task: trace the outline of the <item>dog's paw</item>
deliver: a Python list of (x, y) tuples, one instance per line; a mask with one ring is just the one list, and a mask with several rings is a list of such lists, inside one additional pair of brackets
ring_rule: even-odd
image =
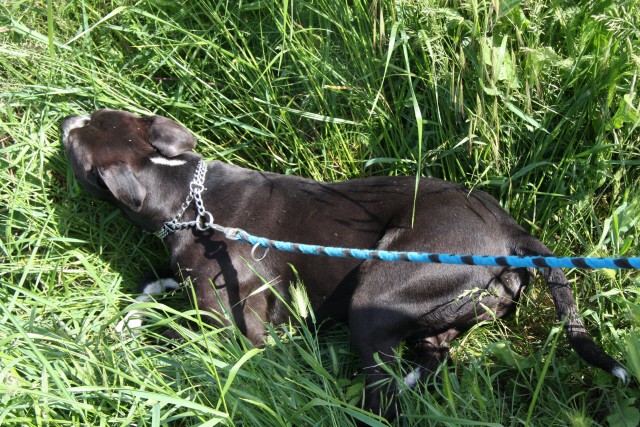
[(406, 376), (404, 378), (404, 385), (409, 388), (413, 388), (417, 385), (423, 374), (423, 368), (419, 367), (418, 367), (412, 371)]
[(119, 321), (115, 328), (115, 330), (118, 334), (122, 335), (128, 331), (134, 331), (141, 326), (143, 322), (144, 312), (143, 310), (133, 310), (128, 312), (123, 319)]
[(172, 290), (177, 290), (180, 286), (178, 282), (172, 278), (164, 278), (153, 281), (147, 283), (142, 286), (140, 291), (141, 295), (136, 298), (137, 301), (142, 301), (146, 302), (152, 300), (151, 296), (159, 295)]
[(617, 366), (612, 369), (611, 374), (615, 377), (619, 378), (622, 382), (624, 384), (626, 384), (628, 380), (626, 370), (620, 366)]
[[(154, 301), (154, 296), (164, 294), (165, 292), (178, 289), (180, 286), (178, 282), (172, 278), (164, 278), (146, 283), (141, 286), (141, 294), (135, 298), (136, 303), (132, 304), (134, 306), (139, 303), (150, 302)], [(127, 331), (133, 332), (142, 326), (145, 316), (146, 309), (131, 309), (115, 327), (115, 331), (121, 335)]]

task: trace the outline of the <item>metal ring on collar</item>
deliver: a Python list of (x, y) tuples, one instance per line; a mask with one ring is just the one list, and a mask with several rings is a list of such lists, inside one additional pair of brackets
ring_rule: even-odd
[[(210, 228), (211, 228), (214, 223), (214, 219), (213, 216), (210, 212), (206, 211), (200, 216), (198, 216), (195, 226), (198, 231), (204, 231)], [(203, 224), (203, 219), (207, 219), (205, 220)]]
[(203, 191), (204, 187), (205, 186), (201, 183), (197, 182), (191, 182), (190, 185), (190, 190), (194, 193), (199, 194)]

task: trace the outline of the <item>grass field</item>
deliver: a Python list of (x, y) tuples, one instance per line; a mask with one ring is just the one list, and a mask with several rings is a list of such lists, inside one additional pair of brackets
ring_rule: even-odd
[[(119, 336), (114, 327), (130, 308), (138, 280), (151, 268), (167, 262), (167, 254), (160, 242), (136, 229), (112, 206), (92, 199), (75, 183), (60, 144), (59, 123), (64, 116), (105, 107), (171, 116), (193, 130), (198, 139), (198, 153), (247, 167), (332, 181), (371, 175), (424, 175), (454, 180), (493, 194), (520, 223), (560, 255), (640, 256), (640, 4), (637, 0), (545, 1), (410, 0), (168, 1), (9, 1), (0, 2), (0, 426), (237, 426), (351, 426), (355, 418), (377, 426), (387, 423), (359, 409), (363, 380), (345, 328), (317, 332), (296, 325), (273, 326), (269, 346), (254, 350), (232, 330), (211, 328), (177, 296), (147, 304), (153, 313), (139, 336)], [(629, 369), (633, 381), (626, 385), (587, 365), (569, 348), (543, 283), (529, 288), (515, 316), (473, 329), (455, 342), (451, 366), (441, 366), (439, 379), (400, 394), (402, 415), (393, 425), (509, 425), (634, 426), (640, 424), (640, 273), (631, 271), (567, 271), (590, 333)], [(155, 334), (172, 324), (188, 339), (163, 352)], [(400, 358), (390, 369), (399, 377), (414, 367)], [(180, 329), (177, 323), (186, 316), (202, 326), (196, 331)]]

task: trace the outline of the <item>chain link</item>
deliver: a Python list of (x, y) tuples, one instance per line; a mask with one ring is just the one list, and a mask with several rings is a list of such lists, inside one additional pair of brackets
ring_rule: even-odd
[[(159, 239), (164, 239), (176, 231), (194, 227), (200, 231), (204, 231), (214, 227), (214, 219), (212, 214), (205, 209), (201, 194), (204, 190), (204, 183), (207, 170), (207, 166), (205, 160), (200, 160), (191, 183), (190, 184), (190, 192), (177, 215), (172, 219), (164, 224), (162, 228), (154, 233)], [(194, 200), (197, 213), (196, 219), (191, 221), (181, 222), (183, 215)]]

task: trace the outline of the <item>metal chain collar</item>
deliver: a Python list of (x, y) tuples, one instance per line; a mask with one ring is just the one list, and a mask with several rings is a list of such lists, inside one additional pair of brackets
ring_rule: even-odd
[[(193, 227), (200, 231), (203, 231), (214, 227), (214, 219), (212, 214), (205, 209), (201, 196), (201, 194), (204, 189), (204, 183), (207, 170), (207, 166), (205, 160), (200, 160), (190, 185), (190, 192), (177, 215), (172, 220), (165, 222), (162, 228), (153, 234), (162, 239), (167, 237), (177, 230), (182, 230)], [(197, 213), (196, 219), (191, 221), (184, 222), (180, 222), (185, 212), (192, 202), (195, 202)]]
[[(162, 228), (153, 234), (161, 239), (164, 239), (176, 231), (194, 227), (199, 231), (211, 229), (224, 233), (226, 238), (232, 240), (241, 240), (240, 234), (242, 230), (235, 228), (222, 226), (214, 223), (214, 218), (212, 214), (205, 209), (202, 199), (201, 194), (204, 190), (204, 183), (207, 170), (207, 166), (205, 160), (200, 160), (190, 184), (190, 192), (177, 215), (172, 220), (165, 222)], [(181, 221), (182, 217), (192, 202), (195, 202), (197, 212), (196, 219), (191, 221)], [(252, 258), (257, 261), (264, 260), (269, 250), (268, 246), (261, 256), (257, 255), (256, 250), (260, 246), (257, 242), (253, 247), (251, 254)]]

